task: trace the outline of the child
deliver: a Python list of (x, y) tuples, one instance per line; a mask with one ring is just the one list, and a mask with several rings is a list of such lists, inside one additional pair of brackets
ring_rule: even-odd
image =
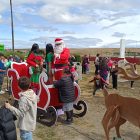
[(97, 53), (94, 64), (95, 64), (95, 72), (96, 74), (99, 70), (99, 59), (100, 55), (101, 54)]
[(21, 92), (19, 94), (20, 97), (19, 102), (19, 107), (18, 109), (13, 106), (12, 107), (9, 103), (5, 103), (5, 107), (11, 110), (15, 115), (19, 117), (18, 126), (20, 130), (20, 136), (21, 140), (32, 140), (32, 131), (34, 131), (36, 126), (36, 122), (37, 106), (37, 97), (33, 90), (28, 88), (30, 87), (30, 79), (26, 77), (21, 77), (18, 82), (18, 85), (21, 90)]
[(4, 78), (6, 71), (6, 66), (5, 68), (3, 60), (5, 59), (3, 54), (0, 54), (0, 94), (4, 94), (4, 91), (2, 91), (2, 87), (4, 79)]
[(94, 86), (93, 95), (95, 95), (95, 92), (99, 89), (103, 88), (103, 87), (106, 83), (108, 86), (108, 83), (100, 76), (98, 72), (96, 72), (95, 75), (95, 77), (93, 78), (94, 79), (88, 82), (94, 82)]
[(75, 82), (78, 84), (78, 74), (76, 70), (76, 66), (72, 63), (69, 67), (70, 69), (70, 71), (72, 74)]
[[(130, 81), (130, 82), (131, 89), (135, 89), (133, 87), (134, 81)], [(138, 73), (136, 68), (136, 64), (134, 64), (134, 73), (137, 74)]]
[(107, 58), (103, 57), (100, 63), (99, 64), (99, 72), (101, 77), (106, 81), (108, 76), (109, 68), (107, 64)]
[(118, 65), (114, 62), (112, 66), (111, 73), (112, 77), (112, 81), (113, 89), (117, 90), (117, 86), (118, 76), (117, 72), (118, 74), (118, 67), (117, 69)]
[(66, 114), (66, 118), (67, 117), (65, 121), (66, 124), (71, 124), (73, 121), (73, 102), (75, 101), (75, 97), (74, 84), (73, 85), (74, 79), (68, 68), (64, 68), (63, 73), (63, 75), (61, 79), (55, 82), (54, 83), (54, 87), (58, 88), (59, 92), (60, 102), (64, 103), (63, 104), (63, 110)]

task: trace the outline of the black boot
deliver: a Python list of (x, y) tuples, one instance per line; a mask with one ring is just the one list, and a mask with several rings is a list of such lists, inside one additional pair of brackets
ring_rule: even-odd
[(73, 123), (73, 110), (69, 111), (71, 112), (71, 120)]
[(72, 122), (71, 115), (71, 111), (66, 111), (66, 119), (64, 123), (67, 124), (71, 124)]

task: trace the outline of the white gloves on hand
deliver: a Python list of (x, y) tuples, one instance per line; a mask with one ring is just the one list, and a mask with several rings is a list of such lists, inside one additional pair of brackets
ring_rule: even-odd
[(32, 75), (33, 73), (32, 67), (30, 65), (29, 70), (29, 74)]
[(43, 68), (42, 72), (43, 70), (43, 72), (47, 73), (47, 69)]
[(60, 58), (60, 54), (54, 53), (55, 58)]

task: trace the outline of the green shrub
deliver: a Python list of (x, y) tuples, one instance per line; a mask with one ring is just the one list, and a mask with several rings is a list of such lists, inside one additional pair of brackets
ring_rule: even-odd
[(25, 53), (20, 51), (14, 51), (16, 52), (10, 51), (3, 51), (2, 54), (3, 52), (4, 56), (9, 57), (10, 55), (15, 56), (15, 55), (21, 58), (22, 59), (24, 59), (25, 55)]
[(74, 56), (76, 60), (76, 62), (81, 62), (81, 56), (78, 54), (74, 54)]

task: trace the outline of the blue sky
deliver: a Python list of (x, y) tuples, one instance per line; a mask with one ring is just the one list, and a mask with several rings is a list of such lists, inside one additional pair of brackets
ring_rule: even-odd
[[(45, 48), (45, 43), (54, 43), (54, 39), (57, 37), (63, 38), (69, 48), (94, 48), (101, 47), (99, 48), (108, 47), (119, 47), (121, 37), (126, 40), (126, 47), (136, 47), (140, 48), (140, 0), (12, 0), (13, 4), (14, 27), (15, 43), (15, 48), (31, 48), (32, 43), (39, 43), (41, 48)], [(6, 48), (11, 48), (11, 34), (10, 13), (10, 9), (9, 0), (0, 0), (0, 43), (5, 44)]]

